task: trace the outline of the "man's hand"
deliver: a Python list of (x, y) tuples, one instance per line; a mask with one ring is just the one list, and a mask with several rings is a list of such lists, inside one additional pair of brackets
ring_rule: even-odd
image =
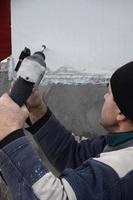
[(29, 111), (29, 115), (30, 119), (33, 124), (37, 121), (44, 115), (45, 115), (47, 111), (47, 107), (42, 98), (42, 94), (41, 96), (39, 89), (38, 88), (34, 88), (31, 95), (28, 100), (27, 99), (26, 105)]
[(8, 94), (3, 94), (0, 98), (0, 141), (2, 140), (12, 132), (16, 130), (24, 127), (24, 124), (29, 115), (29, 111), (27, 110), (26, 106), (19, 107), (9, 96)]

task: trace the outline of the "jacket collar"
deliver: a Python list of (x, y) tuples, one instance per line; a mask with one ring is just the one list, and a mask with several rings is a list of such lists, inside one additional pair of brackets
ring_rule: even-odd
[(106, 141), (109, 146), (113, 146), (114, 147), (123, 143), (127, 142), (129, 140), (133, 139), (133, 131), (131, 131), (122, 133), (121, 132), (119, 133), (108, 133), (107, 138), (106, 136)]

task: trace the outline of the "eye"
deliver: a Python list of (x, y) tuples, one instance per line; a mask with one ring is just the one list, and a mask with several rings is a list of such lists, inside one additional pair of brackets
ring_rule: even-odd
[(106, 84), (107, 88), (109, 87), (109, 83)]

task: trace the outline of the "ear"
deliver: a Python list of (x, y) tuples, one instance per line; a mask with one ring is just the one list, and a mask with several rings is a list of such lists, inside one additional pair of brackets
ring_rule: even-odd
[(120, 111), (118, 114), (116, 119), (118, 120), (116, 121), (123, 121), (127, 119), (124, 114)]

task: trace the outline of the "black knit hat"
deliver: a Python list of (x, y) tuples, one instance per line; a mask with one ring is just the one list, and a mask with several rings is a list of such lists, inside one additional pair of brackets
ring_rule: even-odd
[(114, 100), (121, 111), (127, 118), (133, 120), (133, 61), (126, 64), (115, 71), (112, 76), (110, 82), (113, 95), (114, 99)]

